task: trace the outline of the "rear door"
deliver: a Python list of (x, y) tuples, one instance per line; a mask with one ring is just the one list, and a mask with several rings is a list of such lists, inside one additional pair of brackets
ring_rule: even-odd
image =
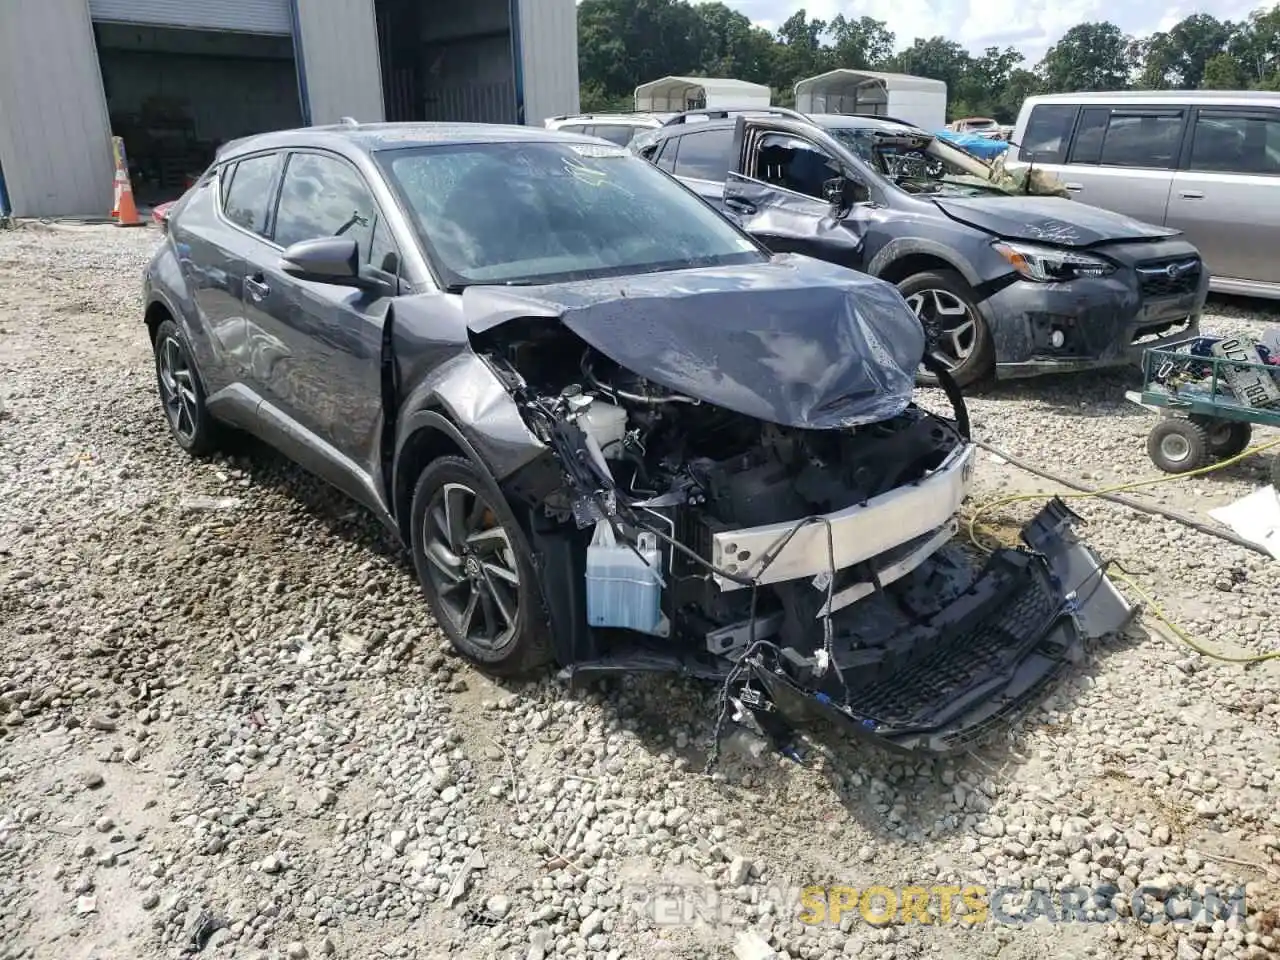
[[(731, 171), (736, 167), (735, 132), (733, 126), (717, 126), (710, 129), (700, 129), (671, 138), (667, 143), (674, 152), (669, 170), (688, 187), (716, 206), (722, 208), (725, 182)], [(665, 168), (667, 153), (664, 147), (659, 164)]]
[(203, 198), (193, 196), (178, 219), (189, 248), (188, 271), (197, 306), (210, 334), (210, 342), (228, 382), (241, 382), (261, 396), (264, 381), (277, 350), (248, 307), (244, 294), (244, 283), (251, 266), (272, 248), (268, 239), (272, 213), (284, 157), (278, 152), (265, 152), (234, 161), (221, 168), (216, 184), (211, 184), (207, 220)]
[(1197, 109), (1180, 168), (1174, 175), (1166, 225), (1182, 230), (1198, 248), (1213, 276), (1257, 282), (1280, 283), (1280, 259), (1275, 252), (1280, 241), (1280, 110), (1272, 108), (1232, 107), (1206, 107)]
[(1159, 107), (1127, 107), (1090, 104), (1081, 109), (1063, 168), (1057, 172), (1075, 199), (1155, 225), (1163, 224), (1175, 169), (1177, 165), (1190, 110), (1183, 106)]

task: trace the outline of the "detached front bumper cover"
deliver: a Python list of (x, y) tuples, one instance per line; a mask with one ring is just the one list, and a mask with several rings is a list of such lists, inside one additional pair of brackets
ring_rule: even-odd
[(1055, 497), (1021, 530), (1026, 549), (1001, 549), (991, 557), (972, 587), (913, 630), (927, 630), (934, 636), (930, 643), (910, 645), (917, 652), (871, 670), (843, 667), (848, 695), (831, 681), (833, 670), (818, 678), (784, 657), (750, 656), (743, 685), (731, 694), (763, 731), (777, 740), (792, 727), (826, 719), (855, 734), (902, 752), (948, 754), (964, 751), (995, 728), (1009, 725), (1039, 702), (1068, 666), (1082, 659), (1086, 642), (1123, 631), (1137, 611), (1112, 584), (1099, 557), (1075, 538), (1073, 527), (1084, 522)]

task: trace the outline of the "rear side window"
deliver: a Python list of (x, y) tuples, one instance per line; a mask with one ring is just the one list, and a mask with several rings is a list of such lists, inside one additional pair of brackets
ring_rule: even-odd
[(1271, 175), (1280, 173), (1280, 116), (1268, 115), (1232, 115), (1228, 113), (1208, 113), (1202, 110), (1197, 119), (1193, 134), (1189, 167), (1192, 171)]
[(734, 140), (734, 128), (721, 128), (686, 134), (678, 139), (681, 141), (673, 173), (679, 176), (714, 181), (723, 181), (730, 169), (734, 166), (732, 157)]
[(269, 154), (240, 160), (231, 172), (230, 184), (224, 195), (224, 213), (231, 221), (244, 228), (263, 237), (267, 237), (270, 215), (281, 158), (281, 154)]
[(594, 135), (610, 141), (619, 146), (626, 146), (630, 143), (639, 128), (622, 124), (613, 124), (611, 125), (597, 125), (594, 129)]
[(1159, 169), (1174, 168), (1181, 141), (1183, 117), (1182, 112), (1159, 115), (1145, 114), (1122, 114), (1114, 111), (1110, 117), (1103, 140), (1099, 162), (1103, 165)]
[(591, 128), (583, 124), (570, 124), (559, 127), (561, 131), (577, 134), (586, 134)]
[(1019, 158), (1047, 163), (1062, 163), (1078, 110), (1077, 105), (1059, 104), (1041, 104), (1033, 107), (1020, 143)]
[(1072, 143), (1068, 163), (1098, 164), (1101, 158), (1103, 142), (1106, 134), (1112, 111), (1111, 107), (1090, 107), (1084, 109)]
[(344, 161), (333, 157), (314, 154), (298, 153), (292, 155), (285, 173), (275, 227), (275, 242), (286, 247), (303, 240), (346, 235), (357, 240), (362, 260), (368, 253), (377, 211), (371, 194), (357, 171)]

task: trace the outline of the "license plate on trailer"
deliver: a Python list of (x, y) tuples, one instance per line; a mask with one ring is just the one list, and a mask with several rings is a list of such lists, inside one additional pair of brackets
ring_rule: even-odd
[[(1272, 407), (1280, 405), (1280, 387), (1272, 376), (1263, 370), (1223, 365), (1220, 371), (1238, 401), (1253, 407)], [(1254, 341), (1233, 337), (1212, 344), (1212, 353), (1218, 358), (1233, 361), (1242, 361), (1252, 363), (1261, 363), (1262, 359)]]

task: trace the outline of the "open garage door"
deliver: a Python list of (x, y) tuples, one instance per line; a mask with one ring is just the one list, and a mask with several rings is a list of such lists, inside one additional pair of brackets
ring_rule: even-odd
[[(302, 120), (288, 0), (240, 0), (199, 6), (186, 0), (93, 0), (94, 31), (112, 131), (125, 140), (134, 192), (140, 203), (149, 204), (176, 198), (211, 163), (219, 146), (241, 136), (302, 125)], [(120, 22), (126, 7), (134, 22)], [(96, 20), (99, 12), (113, 20)], [(144, 15), (151, 22), (137, 22)]]
[(472, 0), (464, 5), (446, 0), (375, 0), (387, 118), (396, 121), (433, 121), (518, 123), (516, 45), (512, 30), (511, 0)]
[(164, 0), (89, 0), (90, 15), (95, 22), (138, 24), (199, 30), (223, 30), (264, 34), (290, 35), (292, 31), (292, 18), (289, 0)]

